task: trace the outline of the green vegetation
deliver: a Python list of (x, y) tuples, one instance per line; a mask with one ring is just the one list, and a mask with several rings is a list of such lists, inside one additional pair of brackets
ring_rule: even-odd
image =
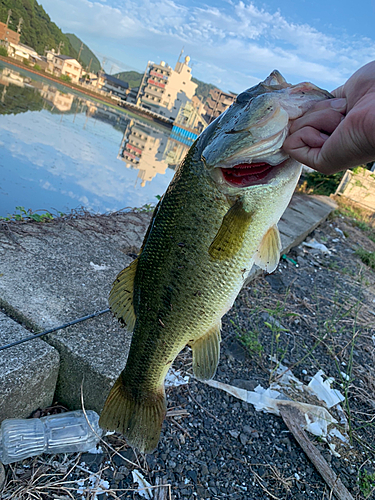
[(193, 77), (192, 76), (192, 81), (198, 85), (196, 89), (195, 94), (204, 104), (207, 99), (209, 95), (209, 93), (211, 89), (215, 89), (216, 87), (215, 85), (206, 83), (199, 80)]
[(23, 21), (20, 41), (25, 44), (33, 48), (40, 54), (44, 54), (45, 47), (57, 50), (60, 42), (64, 44), (61, 48), (61, 53), (67, 55), (77, 58), (78, 52), (73, 47), (69, 39), (52, 21), (41, 5), (34, 0), (0, 0), (0, 22), (6, 22), (9, 8), (12, 12), (9, 27), (16, 32), (19, 20), (22, 16)]
[(135, 88), (140, 86), (142, 80), (143, 74), (136, 71), (123, 71), (125, 72), (120, 72), (113, 75), (115, 77), (119, 79), (128, 83), (130, 88)]
[[(83, 67), (88, 68), (90, 65), (90, 72), (96, 73), (101, 69), (101, 65), (99, 60), (86, 44), (83, 44), (83, 48), (80, 55), (79, 61)], [(77, 36), (73, 34), (67, 33), (66, 36), (69, 40), (75, 50), (79, 53), (82, 42)], [(90, 63), (91, 60), (91, 65)]]
[(360, 248), (356, 250), (356, 254), (360, 257), (363, 263), (375, 270), (375, 252), (370, 252), (365, 250), (365, 249)]
[(358, 479), (359, 488), (362, 494), (366, 499), (370, 497), (370, 495), (374, 492), (375, 486), (375, 473), (371, 473), (365, 470), (359, 472)]
[[(30, 210), (26, 211), (26, 209), (22, 206), (17, 206), (15, 210), (20, 212), (10, 215), (6, 217), (0, 217), (0, 220), (11, 221), (25, 221), (32, 220), (38, 222), (44, 222), (52, 219), (55, 217), (47, 211), (41, 211), (44, 213), (39, 214)], [(64, 214), (59, 213), (60, 216)]]
[(236, 331), (236, 336), (239, 341), (246, 349), (250, 355), (256, 355), (260, 356), (263, 350), (263, 347), (259, 341), (258, 336), (258, 332), (251, 330), (245, 330), (241, 328), (232, 320), (230, 320)]
[(4, 57), (7, 57), (8, 55), (7, 51), (5, 47), (0, 47), (0, 55)]
[(301, 190), (310, 194), (326, 195), (327, 196), (335, 192), (345, 172), (338, 172), (334, 174), (330, 175), (326, 175), (316, 171), (313, 171), (302, 175), (304, 182), (303, 182)]
[(71, 82), (71, 77), (67, 75), (61, 75), (60, 78), (62, 81), (69, 83)]

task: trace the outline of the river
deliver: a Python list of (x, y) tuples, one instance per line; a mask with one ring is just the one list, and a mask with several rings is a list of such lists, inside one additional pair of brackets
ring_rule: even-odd
[(21, 212), (15, 207), (23, 207), (28, 213), (68, 213), (73, 210), (82, 208), (93, 213), (103, 213), (155, 204), (158, 196), (162, 195), (174, 175), (174, 171), (188, 149), (186, 145), (172, 138), (170, 129), (127, 112), (121, 108), (112, 107), (36, 75), (0, 62), (0, 218)]

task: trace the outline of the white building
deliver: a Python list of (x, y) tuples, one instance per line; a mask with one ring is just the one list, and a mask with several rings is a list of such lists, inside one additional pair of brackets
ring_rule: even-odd
[(197, 85), (191, 81), (191, 68), (188, 66), (190, 59), (188, 55), (183, 62), (177, 62), (174, 70), (163, 61), (158, 64), (151, 62), (148, 63), (137, 97), (137, 104), (145, 108), (172, 119), (175, 119), (181, 107), (193, 98)]

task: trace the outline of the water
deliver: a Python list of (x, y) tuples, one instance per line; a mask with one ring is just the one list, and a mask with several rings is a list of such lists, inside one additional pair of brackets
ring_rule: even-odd
[(157, 196), (162, 195), (173, 176), (174, 170), (187, 151), (187, 146), (171, 138), (170, 129), (90, 99), (65, 87), (17, 68), (0, 63), (0, 217), (15, 214), (17, 205), (33, 212), (44, 210), (54, 214), (82, 207), (92, 212), (101, 213), (118, 210), (128, 207), (139, 207), (157, 202)]

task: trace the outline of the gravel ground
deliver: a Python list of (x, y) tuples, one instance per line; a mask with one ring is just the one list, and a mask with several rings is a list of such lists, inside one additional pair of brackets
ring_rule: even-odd
[[(318, 228), (311, 237), (328, 247), (329, 255), (302, 245), (292, 250), (272, 275), (259, 278), (243, 289), (223, 323), (221, 358), (215, 379), (251, 391), (259, 384), (266, 388), (277, 378), (276, 367), (281, 363), (289, 368), (305, 385), (319, 369), (335, 380), (334, 386), (346, 397), (342, 404), (348, 424), (337, 427), (350, 436), (350, 445), (339, 448), (339, 456), (333, 456), (324, 440), (308, 435), (355, 499), (375, 498), (375, 436), (373, 422), (375, 418), (375, 272), (362, 263), (355, 251), (359, 247), (375, 252), (374, 234), (354, 224), (352, 219), (338, 215)], [(47, 456), (39, 457), (6, 467), (7, 477), (1, 499), (140, 498), (132, 471), (138, 469), (151, 485), (157, 486), (149, 498), (192, 499), (332, 499), (332, 493), (293, 437), (281, 418), (271, 414), (255, 411), (254, 407), (206, 384), (192, 380), (189, 384), (167, 389), (169, 414), (164, 423), (160, 442), (154, 454), (141, 455), (127, 446), (121, 436), (114, 435), (104, 438), (117, 453), (102, 445), (105, 453)], [(174, 367), (186, 375), (191, 373), (191, 352), (187, 349), (177, 359)], [(332, 415), (340, 421), (340, 414), (333, 408)]]

